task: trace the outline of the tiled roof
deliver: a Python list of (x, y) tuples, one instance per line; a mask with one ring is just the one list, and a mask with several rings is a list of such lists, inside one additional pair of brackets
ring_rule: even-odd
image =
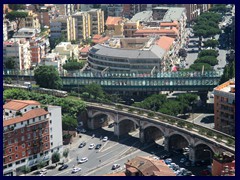
[[(151, 176), (155, 174), (156, 175), (161, 175), (159, 174), (166, 176), (176, 176), (172, 170), (162, 161), (160, 160), (156, 160), (152, 158), (140, 156), (137, 156), (126, 163), (127, 168), (128, 166), (133, 167), (137, 169), (145, 176)], [(160, 173), (157, 173), (158, 172)]]
[(11, 101), (5, 104), (4, 104), (3, 108), (5, 109), (16, 110), (16, 111), (20, 110), (29, 105), (40, 105), (40, 103), (36, 101), (30, 100), (11, 100)]
[(91, 46), (88, 46), (83, 48), (79, 51), (82, 53), (87, 53), (89, 51), (90, 47)]
[(171, 38), (166, 36), (162, 36), (156, 43), (156, 44), (165, 50), (168, 51), (172, 45), (174, 41), (174, 38)]
[(41, 108), (37, 108), (39, 109), (34, 109), (29, 111), (25, 113), (21, 116), (6, 120), (3, 121), (3, 127), (17, 123), (31, 119), (37, 117), (42, 116), (48, 114), (48, 112)]
[(163, 33), (170, 34), (176, 34), (176, 35), (178, 34), (178, 30), (174, 27), (171, 29), (138, 29), (134, 34), (134, 35), (139, 34), (145, 33), (152, 34), (159, 34)]
[(119, 21), (123, 20), (122, 19), (121, 17), (116, 17), (108, 16), (106, 23), (106, 25), (117, 25)]
[(96, 39), (97, 39), (97, 40), (101, 38), (102, 36), (98, 34), (97, 34), (93, 36), (93, 40)]
[(125, 176), (127, 175), (123, 172), (116, 172), (118, 173), (106, 174), (102, 176)]
[(161, 21), (160, 26), (178, 26), (178, 22), (176, 21), (172, 21), (174, 22), (162, 22)]

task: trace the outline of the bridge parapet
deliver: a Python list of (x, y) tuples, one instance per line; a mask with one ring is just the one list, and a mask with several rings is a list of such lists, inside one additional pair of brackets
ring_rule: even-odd
[(120, 104), (109, 104), (111, 105), (105, 104), (91, 103), (87, 102), (87, 106), (93, 107), (101, 109), (108, 109), (112, 111), (126, 113), (132, 115), (139, 116), (140, 119), (144, 118), (149, 119), (153, 122), (160, 122), (182, 130), (187, 131), (193, 135), (191, 136), (197, 136), (202, 139), (205, 139), (209, 141), (214, 142), (217, 144), (222, 144), (222, 145), (231, 149), (235, 152), (235, 139), (234, 137), (213, 129), (208, 128), (200, 125), (194, 124), (191, 122), (186, 121), (182, 119), (164, 114), (158, 112), (154, 112), (149, 110), (139, 108)]

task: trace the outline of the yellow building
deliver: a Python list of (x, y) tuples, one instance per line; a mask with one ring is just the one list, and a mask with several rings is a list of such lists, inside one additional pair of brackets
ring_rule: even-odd
[(214, 119), (215, 129), (233, 136), (235, 136), (235, 79), (232, 79), (214, 88)]
[(30, 28), (39, 29), (40, 31), (40, 26), (41, 28), (39, 20), (37, 17), (39, 16), (35, 13), (34, 14), (32, 10), (17, 10), (20, 12), (26, 12), (28, 13), (28, 17), (27, 15), (26, 19), (23, 19), (20, 24), (19, 28)]
[(128, 21), (124, 23), (124, 27), (123, 28), (124, 30), (123, 35), (126, 37), (133, 37), (133, 34), (140, 28), (140, 24), (139, 21)]
[(72, 42), (62, 42), (58, 44), (55, 48), (55, 49), (52, 50), (52, 53), (57, 53), (62, 56), (66, 56), (68, 60), (70, 58), (74, 59), (77, 59), (78, 61), (79, 56), (79, 52), (78, 45), (74, 45), (70, 43)]
[(74, 14), (67, 19), (67, 27), (68, 41), (74, 40), (78, 41), (82, 40), (86, 40), (88, 38), (92, 37), (97, 34), (102, 34), (104, 31), (104, 13), (102, 10), (98, 9), (91, 9), (91, 10), (84, 12), (78, 12)]

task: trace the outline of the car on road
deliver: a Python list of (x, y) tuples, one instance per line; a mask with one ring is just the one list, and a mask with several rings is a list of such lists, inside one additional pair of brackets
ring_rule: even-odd
[(80, 144), (78, 147), (81, 148), (85, 146), (86, 144), (86, 142), (84, 141), (81, 143)]
[(86, 157), (81, 158), (78, 162), (79, 163), (82, 163), (80, 164), (87, 162), (88, 160), (88, 158)]
[(63, 164), (61, 167), (60, 166), (58, 170), (60, 171), (68, 168), (68, 165), (67, 164)]
[(96, 149), (100, 149), (102, 145), (103, 144), (97, 144), (95, 148)]
[(101, 140), (104, 142), (106, 142), (108, 139), (108, 137), (106, 136)]
[(159, 160), (159, 158), (155, 156), (154, 155), (153, 159), (158, 160)]
[(110, 123), (108, 126), (108, 128), (110, 128), (114, 127), (114, 123)]
[(95, 144), (93, 143), (91, 144), (90, 144), (88, 149), (93, 149), (95, 146)]
[(81, 168), (77, 167), (74, 167), (72, 171), (72, 173), (75, 173), (81, 171)]
[(112, 169), (113, 170), (118, 169), (120, 166), (120, 164), (113, 164)]
[(47, 174), (47, 169), (44, 168), (40, 170), (40, 174), (44, 174), (43, 175)]

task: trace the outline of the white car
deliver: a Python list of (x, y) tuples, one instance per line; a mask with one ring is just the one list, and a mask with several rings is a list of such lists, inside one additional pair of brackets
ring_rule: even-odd
[(113, 164), (112, 169), (113, 170), (114, 170), (120, 167), (120, 164)]
[(83, 163), (88, 161), (88, 158), (86, 157), (81, 158), (78, 162), (79, 163)]
[(72, 171), (72, 173), (75, 173), (81, 171), (81, 168), (77, 167), (74, 167)]
[(159, 160), (159, 158), (155, 156), (154, 155), (153, 159), (158, 160)]
[(89, 149), (93, 149), (95, 147), (95, 143), (94, 145), (93, 143), (89, 145)]
[(107, 138), (109, 137), (105, 136), (102, 141), (105, 142), (109, 139)]

